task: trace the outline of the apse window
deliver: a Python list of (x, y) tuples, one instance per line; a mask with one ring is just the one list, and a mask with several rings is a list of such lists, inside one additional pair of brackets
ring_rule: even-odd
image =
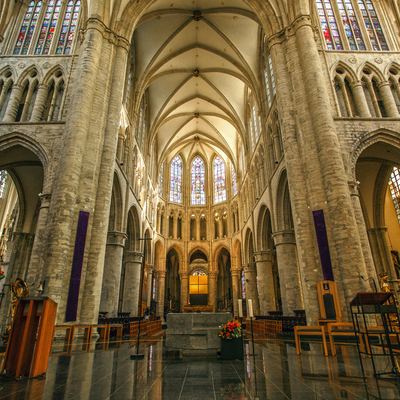
[(215, 203), (226, 201), (226, 193), (225, 170), (225, 165), (222, 159), (218, 156), (215, 158), (214, 165), (214, 173), (215, 195)]
[(328, 50), (363, 50), (388, 51), (389, 49), (377, 12), (372, 0), (316, 0), (316, 4), (324, 38)]
[(208, 278), (206, 272), (202, 270), (197, 270), (188, 278), (190, 278), (189, 287), (189, 294), (207, 294), (208, 292)]
[[(48, 0), (46, 1), (31, 1), (26, 9), (16, 41), (13, 51), (14, 55), (22, 55), (33, 54), (37, 55), (58, 54), (70, 54), (78, 25), (81, 6), (81, 0), (70, 0), (67, 2), (60, 0)], [(35, 38), (34, 42), (31, 41)]]
[(400, 173), (398, 168), (394, 167), (389, 180), (389, 187), (394, 204), (394, 205), (399, 222), (400, 224)]

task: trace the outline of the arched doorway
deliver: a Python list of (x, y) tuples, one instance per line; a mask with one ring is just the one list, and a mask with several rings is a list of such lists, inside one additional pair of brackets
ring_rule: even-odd
[(190, 305), (208, 305), (208, 274), (209, 270), (208, 261), (206, 254), (201, 250), (195, 250), (190, 257), (189, 276), (189, 301)]

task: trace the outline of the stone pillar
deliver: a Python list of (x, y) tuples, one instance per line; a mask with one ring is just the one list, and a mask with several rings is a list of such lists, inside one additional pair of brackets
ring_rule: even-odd
[(152, 290), (153, 282), (154, 266), (148, 264), (148, 268), (147, 285), (147, 307), (149, 307), (150, 308), (152, 300)]
[(196, 240), (201, 240), (201, 218), (199, 217), (197, 218), (196, 219)]
[[(253, 305), (253, 310), (254, 316), (260, 315), (260, 311), (259, 300), (257, 290), (257, 273), (254, 264), (248, 264), (244, 266), (244, 273), (246, 284), (245, 282), (246, 296), (246, 300), (252, 299)], [(247, 307), (247, 316), (249, 312)]]
[(173, 238), (176, 239), (177, 239), (178, 235), (177, 237), (177, 225), (178, 217), (174, 215), (173, 220)]
[(40, 200), (40, 207), (38, 215), (36, 228), (35, 237), (32, 249), (32, 252), (29, 264), (29, 268), (27, 277), (27, 281), (28, 285), (34, 284), (36, 288), (39, 281), (43, 280), (42, 271), (38, 270), (39, 264), (39, 260), (43, 251), (45, 251), (44, 245), (46, 233), (46, 228), (48, 212), (50, 204), (51, 198), (51, 194), (39, 194)]
[(268, 315), (268, 311), (276, 311), (276, 300), (275, 292), (273, 274), (273, 267), (274, 255), (273, 251), (262, 251), (254, 254), (256, 261), (256, 267), (258, 280), (258, 284), (260, 307), (260, 315), (264, 316)]
[(397, 118), (399, 117), (399, 113), (395, 102), (392, 94), (389, 82), (386, 81), (379, 84), (378, 86), (388, 117), (392, 117)]
[(221, 212), (219, 213), (218, 226), (218, 236), (216, 237), (220, 238), (223, 238), (223, 216)]
[[(31, 118), (31, 122), (38, 122), (41, 120), (44, 110), (48, 94), (49, 89), (48, 85), (43, 84), (39, 84), (41, 85), (38, 85), (38, 90), (34, 106), (32, 112)], [(61, 109), (60, 112), (61, 114)]]
[[(365, 266), (365, 272), (367, 276), (364, 276), (365, 279), (371, 277), (373, 278), (378, 286), (377, 274), (372, 254), (369, 240), (362, 209), (360, 201), (359, 190), (359, 182), (353, 181), (349, 183), (349, 187), (351, 195), (352, 204), (360, 234), (361, 245), (364, 258)], [(368, 283), (370, 287), (371, 291), (376, 291), (373, 284), (370, 280)]]
[(279, 274), (280, 286), (282, 301), (282, 307), (284, 315), (293, 315), (293, 310), (304, 309), (303, 297), (302, 292), (298, 262), (295, 235), (293, 231), (281, 231), (273, 234), (276, 249), (278, 270)]
[(17, 114), (20, 103), (21, 98), (24, 90), (23, 86), (18, 84), (14, 84), (12, 88), (12, 90), (6, 111), (4, 115), (3, 122), (6, 123), (14, 122)]
[(238, 316), (238, 299), (242, 299), (241, 288), (241, 270), (232, 270), (231, 268), (232, 284), (232, 293), (234, 316)]
[(131, 251), (127, 251), (125, 254), (125, 276), (123, 292), (123, 312), (130, 312), (132, 316), (137, 316), (138, 314), (140, 284), (141, 260), (142, 262), (142, 253)]
[(125, 241), (127, 237), (125, 233), (121, 232), (109, 232), (108, 234), (104, 265), (104, 269), (100, 305), (100, 311), (104, 312), (108, 312), (107, 316), (112, 317), (118, 317), (118, 308), (120, 285), (123, 256)]
[(164, 308), (165, 288), (165, 284), (166, 270), (158, 270), (157, 273), (157, 277), (158, 305), (158, 309), (159, 315), (162, 321), (164, 321)]
[(181, 290), (180, 297), (181, 302), (180, 306), (181, 308), (180, 312), (184, 311), (183, 310), (183, 307), (189, 304), (189, 274), (186, 272), (181, 272), (179, 273), (180, 277), (180, 286)]
[(358, 81), (354, 82), (350, 85), (354, 96), (354, 98), (356, 105), (357, 110), (361, 118), (370, 118), (371, 116), (365, 96), (363, 87), (362, 82)]
[(217, 309), (217, 286), (218, 272), (213, 271), (215, 272), (209, 272), (208, 277), (209, 282), (208, 287), (209, 291), (208, 296), (208, 304), (214, 306), (214, 310), (216, 313)]

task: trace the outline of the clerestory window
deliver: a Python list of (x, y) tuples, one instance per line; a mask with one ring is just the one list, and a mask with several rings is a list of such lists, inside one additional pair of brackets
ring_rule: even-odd
[(173, 160), (171, 164), (171, 168), (170, 191), (170, 201), (177, 203), (182, 203), (182, 161), (178, 155)]
[(205, 168), (204, 163), (200, 157), (196, 157), (192, 163), (191, 174), (191, 205), (206, 205), (205, 186)]

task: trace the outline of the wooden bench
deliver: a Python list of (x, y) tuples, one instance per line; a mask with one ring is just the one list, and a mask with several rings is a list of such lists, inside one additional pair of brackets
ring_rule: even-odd
[(74, 340), (70, 338), (73, 337), (73, 333), (75, 326), (73, 325), (55, 325), (54, 328), (53, 333), (53, 337), (54, 339), (55, 331), (56, 330), (66, 330), (65, 341), (69, 341)]
[(300, 336), (304, 335), (311, 336), (320, 336), (322, 337), (324, 352), (325, 356), (328, 356), (328, 352), (325, 334), (325, 328), (322, 326), (295, 326), (294, 329), (295, 336), (296, 350), (298, 355), (301, 354), (301, 351)]
[[(340, 322), (336, 323), (329, 323), (328, 326), (328, 332), (330, 343), (332, 355), (335, 356), (336, 354), (336, 348), (335, 344), (334, 337), (339, 336), (356, 336), (356, 332), (355, 334), (354, 329), (353, 323), (345, 323)], [(362, 351), (364, 351), (364, 347), (363, 343), (362, 336), (361, 334), (358, 334)], [(343, 329), (343, 328), (347, 328), (348, 329)]]

